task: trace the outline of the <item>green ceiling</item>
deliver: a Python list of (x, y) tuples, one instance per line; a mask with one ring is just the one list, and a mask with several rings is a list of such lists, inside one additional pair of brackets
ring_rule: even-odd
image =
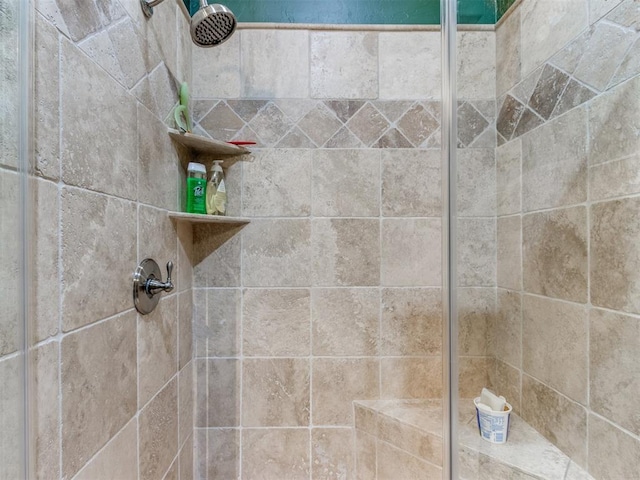
[[(440, 0), (211, 0), (209, 3), (220, 1), (234, 12), (239, 22), (300, 23), (325, 24), (380, 24), (403, 25), (434, 25), (440, 23)], [(502, 16), (515, 0), (458, 0), (458, 24), (493, 24)], [(196, 12), (200, 4), (199, 0), (184, 0), (192, 14)]]

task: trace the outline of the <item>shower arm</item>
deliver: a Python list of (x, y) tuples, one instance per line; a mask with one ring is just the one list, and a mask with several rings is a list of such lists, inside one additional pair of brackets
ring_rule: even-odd
[(141, 7), (145, 16), (149, 19), (153, 14), (153, 8), (163, 2), (165, 0), (140, 0)]

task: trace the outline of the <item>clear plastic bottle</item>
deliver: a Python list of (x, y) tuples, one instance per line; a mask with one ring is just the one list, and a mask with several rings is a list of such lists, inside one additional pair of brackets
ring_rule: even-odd
[(223, 169), (220, 165), (221, 161), (214, 161), (214, 165), (212, 168), (211, 177), (207, 186), (206, 209), (207, 214), (224, 216), (226, 213), (226, 207), (227, 199), (225, 182)]
[(203, 164), (192, 162), (188, 164), (187, 174), (187, 178), (186, 182), (187, 186), (187, 194), (186, 211), (189, 213), (206, 214), (206, 168)]

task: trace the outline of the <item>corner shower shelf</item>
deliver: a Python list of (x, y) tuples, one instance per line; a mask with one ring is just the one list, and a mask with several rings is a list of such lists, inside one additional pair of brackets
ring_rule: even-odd
[(221, 141), (212, 139), (189, 133), (181, 133), (174, 129), (169, 129), (169, 136), (178, 143), (196, 152), (201, 153), (215, 155), (221, 158), (225, 158), (244, 155), (251, 153), (248, 149)]
[(171, 211), (167, 213), (170, 218), (177, 222), (183, 222), (193, 224), (197, 223), (216, 224), (226, 224), (230, 226), (234, 225), (238, 226), (250, 223), (249, 218), (238, 217), (218, 216), (212, 215), (194, 214), (183, 212), (175, 212)]

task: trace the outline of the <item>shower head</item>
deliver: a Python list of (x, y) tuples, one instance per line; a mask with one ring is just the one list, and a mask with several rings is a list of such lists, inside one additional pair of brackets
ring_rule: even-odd
[[(235, 31), (237, 24), (235, 16), (226, 6), (218, 4), (209, 5), (207, 0), (200, 0), (200, 9), (192, 16), (190, 29), (192, 39), (195, 44), (201, 47), (211, 47), (219, 45), (225, 42)], [(141, 7), (146, 17), (149, 18), (153, 15), (153, 8), (165, 0), (140, 0)]]
[(219, 45), (225, 42), (233, 33), (237, 25), (236, 19), (233, 13), (225, 6), (218, 4), (208, 5), (207, 0), (200, 0), (200, 8), (193, 16), (191, 20), (191, 36), (194, 43), (201, 47), (211, 47)]

